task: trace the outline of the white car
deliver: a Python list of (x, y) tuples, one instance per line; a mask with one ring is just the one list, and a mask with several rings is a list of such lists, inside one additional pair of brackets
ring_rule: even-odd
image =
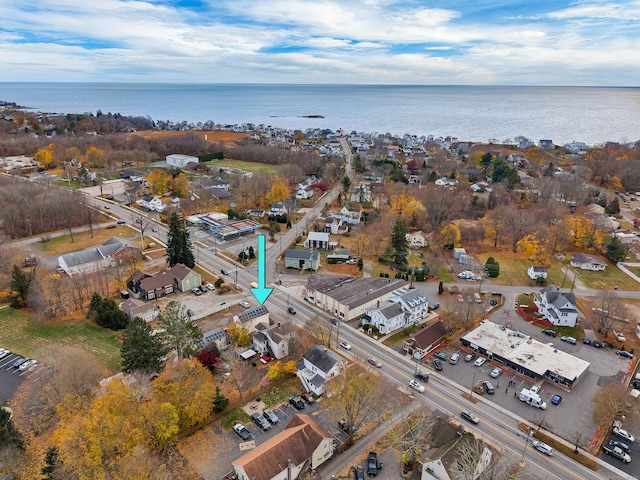
[(205, 286), (208, 290), (212, 291), (215, 290), (215, 286), (213, 284), (209, 283), (208, 282)]
[(625, 430), (617, 427), (614, 427), (613, 432), (613, 434), (629, 442), (629, 443), (633, 443), (635, 441), (635, 437), (631, 434)]
[(414, 390), (418, 392), (423, 393), (425, 392), (425, 387), (415, 380), (411, 380), (409, 383), (409, 387)]
[(480, 358), (477, 358), (473, 364), (473, 365), (477, 367), (481, 367), (486, 361), (487, 360), (483, 357), (478, 357)]
[(347, 350), (351, 350), (352, 346), (347, 342), (345, 341), (341, 341), (340, 344), (341, 347)]
[(238, 304), (242, 307), (246, 309), (250, 308), (250, 304), (249, 303), (245, 301), (242, 301)]
[(10, 353), (9, 351), (3, 348), (0, 348), (0, 359), (5, 357), (6, 356)]
[(541, 389), (541, 386), (539, 385), (532, 385), (529, 390), (532, 393), (538, 394)]
[(546, 444), (540, 441), (534, 440), (532, 442), (532, 446), (535, 448), (539, 451), (549, 456), (553, 456), (553, 448)]
[(32, 359), (30, 359), (23, 363), (18, 367), (20, 371), (25, 371), (29, 369), (37, 364), (37, 361)]
[(498, 368), (493, 369), (491, 373), (490, 374), (491, 378), (498, 378), (503, 372), (503, 370), (502, 369), (497, 367)]

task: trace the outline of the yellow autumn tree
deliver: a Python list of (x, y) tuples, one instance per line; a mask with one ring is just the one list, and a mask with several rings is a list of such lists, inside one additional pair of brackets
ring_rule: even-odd
[(547, 265), (549, 262), (550, 254), (549, 243), (548, 239), (537, 233), (527, 235), (517, 242), (517, 252), (521, 254), (526, 259), (532, 261), (536, 265)]
[(278, 202), (284, 201), (285, 199), (289, 198), (290, 194), (289, 188), (283, 178), (277, 177), (273, 183), (269, 192), (265, 196), (265, 203), (268, 205), (272, 205)]
[(174, 194), (178, 197), (182, 198), (186, 197), (189, 191), (189, 187), (190, 183), (183, 171), (179, 175), (172, 179), (172, 190)]
[(153, 169), (147, 176), (147, 181), (150, 186), (151, 193), (157, 195), (162, 195), (168, 191), (169, 191), (169, 186), (171, 179), (166, 173), (163, 169)]
[(611, 189), (612, 190), (622, 191), (623, 190), (623, 186), (619, 177), (614, 175), (615, 176), (611, 176), (607, 183), (607, 188)]
[(106, 157), (103, 151), (94, 146), (92, 146), (88, 151), (86, 155), (86, 160), (89, 166), (93, 168), (103, 168), (106, 164)]
[(443, 246), (447, 246), (451, 245), (454, 247), (460, 245), (461, 235), (459, 228), (454, 224), (450, 223), (441, 229), (440, 232), (441, 242)]
[(565, 217), (565, 219), (571, 230), (570, 236), (572, 245), (577, 248), (584, 248), (588, 246), (589, 242), (590, 232), (593, 227), (593, 222), (587, 217), (580, 215), (573, 215)]
[(232, 322), (227, 329), (227, 335), (231, 341), (239, 347), (243, 347), (251, 345), (251, 336), (248, 330), (242, 327), (236, 322)]
[(34, 160), (46, 168), (52, 164), (53, 160), (53, 156), (50, 150), (46, 149), (38, 150), (34, 156)]

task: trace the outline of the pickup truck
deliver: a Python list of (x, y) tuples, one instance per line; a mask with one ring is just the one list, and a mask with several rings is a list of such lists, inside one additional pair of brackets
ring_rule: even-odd
[(614, 447), (605, 443), (602, 447), (605, 452), (606, 453), (624, 462), (624, 463), (628, 463), (631, 461), (631, 457), (619, 447)]

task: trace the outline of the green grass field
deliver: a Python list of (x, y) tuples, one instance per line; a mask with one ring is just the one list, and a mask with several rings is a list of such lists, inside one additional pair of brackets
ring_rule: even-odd
[[(66, 235), (53, 238), (44, 243), (40, 242), (34, 243), (33, 246), (46, 255), (60, 255), (90, 247), (99, 245), (103, 243), (111, 237), (128, 238), (134, 236), (135, 232), (128, 227), (124, 226), (117, 226), (117, 228), (110, 228), (94, 229), (92, 238), (90, 231), (74, 233), (74, 240), (72, 243), (70, 235)], [(136, 244), (140, 245), (138, 236)]]
[(9, 308), (2, 308), (0, 312), (0, 346), (22, 355), (37, 358), (37, 352), (56, 345), (81, 347), (91, 354), (95, 359), (107, 369), (115, 372), (119, 370), (120, 360), (120, 346), (115, 334), (111, 331), (95, 325), (84, 319), (52, 322), (48, 321), (36, 321), (31, 318), (27, 310), (16, 310)]
[(265, 172), (273, 174), (277, 173), (278, 166), (270, 164), (230, 159), (224, 158), (226, 159), (206, 162), (207, 165), (218, 167), (223, 167), (238, 168), (252, 173)]

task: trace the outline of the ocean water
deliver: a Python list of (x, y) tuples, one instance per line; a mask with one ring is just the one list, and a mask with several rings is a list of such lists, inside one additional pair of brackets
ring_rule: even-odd
[[(624, 142), (640, 140), (640, 88), (566, 87), (339, 85), (181, 84), (63, 83), (0, 83), (0, 100), (11, 101), (38, 111), (61, 113), (109, 112), (135, 116), (149, 116), (155, 120), (198, 122), (212, 121), (223, 124), (250, 123), (297, 129), (322, 128), (379, 133), (454, 136), (467, 141), (503, 140), (517, 136), (524, 136), (533, 140), (552, 139), (557, 145), (579, 140), (593, 146), (609, 141)], [(311, 115), (320, 115), (324, 118), (304, 118)]]

